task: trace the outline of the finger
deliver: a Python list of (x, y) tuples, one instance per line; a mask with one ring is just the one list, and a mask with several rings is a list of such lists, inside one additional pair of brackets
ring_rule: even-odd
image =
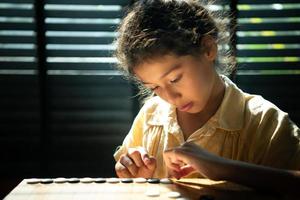
[(149, 170), (150, 171), (154, 171), (156, 168), (156, 159), (154, 157), (150, 157), (149, 160), (148, 166), (147, 164), (146, 166)]
[(180, 173), (171, 169), (168, 169), (169, 178), (170, 177), (172, 177), (173, 179), (173, 177), (177, 179), (181, 178)]
[(168, 168), (172, 168), (170, 169), (178, 171), (180, 170), (180, 166), (177, 164), (173, 162), (172, 161), (172, 152), (167, 152), (165, 151), (163, 155), (164, 161), (167, 167)]
[(191, 156), (187, 153), (189, 152), (184, 151), (182, 147), (177, 147), (179, 148), (175, 148), (167, 150), (164, 153), (164, 155), (170, 159), (172, 163), (183, 164), (189, 164), (190, 160), (191, 162)]
[(119, 162), (117, 162), (115, 166), (115, 170), (118, 177), (121, 178), (131, 178), (132, 176), (131, 174), (125, 166), (124, 166)]
[(172, 150), (168, 150), (164, 151), (163, 157), (167, 165), (171, 166), (170, 167), (175, 163), (179, 165), (183, 163), (184, 163), (177, 155), (175, 149), (170, 149)]
[(168, 172), (171, 177), (176, 177), (174, 178), (179, 179), (186, 176), (192, 172), (193, 172), (196, 170), (190, 166), (185, 166), (180, 168), (182, 169), (177, 171), (176, 169), (172, 168), (168, 168)]
[(121, 156), (120, 161), (121, 164), (127, 168), (132, 175), (132, 176), (136, 176), (138, 172), (138, 168), (135, 164), (131, 159), (131, 158), (126, 155), (122, 155), (124, 156)]
[(181, 167), (180, 164), (176, 163), (172, 163), (170, 159), (167, 159), (169, 160), (165, 162), (166, 164), (167, 169), (170, 176), (173, 177), (177, 178), (178, 180), (181, 177), (180, 172)]
[(140, 151), (136, 148), (129, 148), (128, 150), (128, 154), (131, 159), (133, 160), (137, 167), (141, 167), (145, 164), (144, 163), (142, 159)]
[(195, 171), (195, 170), (192, 166), (188, 165), (184, 165), (186, 166), (181, 167), (179, 173), (181, 177), (185, 176)]
[(150, 157), (146, 150), (145, 149), (141, 147), (140, 149), (139, 147), (139, 151), (141, 155), (141, 157), (143, 161), (143, 162), (146, 166), (150, 164), (151, 160), (150, 162)]
[(149, 160), (149, 164), (145, 166), (143, 172), (142, 170), (143, 176), (143, 177), (148, 178), (149, 178), (153, 177), (154, 171), (155, 173), (156, 165), (156, 159), (154, 157), (150, 157)]

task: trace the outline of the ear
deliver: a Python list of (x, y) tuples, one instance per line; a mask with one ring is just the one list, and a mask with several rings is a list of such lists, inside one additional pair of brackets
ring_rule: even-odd
[(217, 46), (216, 42), (214, 38), (208, 35), (206, 36), (204, 36), (201, 41), (201, 45), (204, 50), (204, 56), (210, 61), (214, 61), (216, 59), (218, 50), (217, 47)]

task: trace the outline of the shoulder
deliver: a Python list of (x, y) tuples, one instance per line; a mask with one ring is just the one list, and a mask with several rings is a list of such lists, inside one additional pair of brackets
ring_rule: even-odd
[(275, 126), (283, 122), (284, 121), (289, 120), (288, 113), (287, 113), (283, 111), (274, 104), (271, 102), (263, 98), (262, 96), (258, 95), (254, 95), (245, 93), (245, 110), (246, 116), (250, 122), (257, 124), (259, 126), (265, 126), (263, 125), (271, 126)]
[(263, 98), (262, 96), (258, 95), (254, 95), (245, 93), (245, 97), (246, 101), (245, 107), (246, 111), (252, 115), (259, 116), (275, 116), (273, 115), (280, 116), (278, 115), (283, 116), (289, 115), (288, 114), (277, 107), (276, 105), (269, 101)]

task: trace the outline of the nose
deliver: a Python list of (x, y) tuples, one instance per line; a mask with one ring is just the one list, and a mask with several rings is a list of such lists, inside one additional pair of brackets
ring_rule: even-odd
[(173, 89), (169, 88), (165, 88), (165, 95), (164, 95), (166, 100), (170, 103), (174, 105), (176, 105), (174, 104), (178, 101), (176, 100), (182, 95), (179, 92)]

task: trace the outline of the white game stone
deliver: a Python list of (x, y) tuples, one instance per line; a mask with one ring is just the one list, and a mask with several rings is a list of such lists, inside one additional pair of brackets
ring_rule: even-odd
[(80, 182), (85, 183), (90, 183), (94, 182), (94, 179), (93, 179), (89, 177), (84, 177), (86, 178), (82, 178), (81, 177)]
[(34, 178), (30, 178), (32, 179), (28, 179), (27, 182), (26, 180), (27, 184), (37, 184), (41, 182), (41, 179)]
[(58, 177), (60, 178), (56, 178), (54, 179), (54, 183), (66, 183), (67, 181), (67, 179), (62, 177)]
[(150, 190), (146, 191), (145, 195), (149, 197), (156, 197), (160, 196), (160, 194), (159, 190)]
[(173, 192), (175, 191), (167, 193), (168, 198), (177, 198), (181, 197), (181, 194), (178, 192)]
[(172, 184), (173, 182), (168, 178), (162, 178), (161, 180), (160, 178), (160, 183), (165, 184)]
[(108, 178), (107, 181), (109, 183), (118, 183), (121, 181), (117, 178)]
[(148, 181), (144, 178), (135, 178), (134, 181), (136, 183), (145, 183)]

